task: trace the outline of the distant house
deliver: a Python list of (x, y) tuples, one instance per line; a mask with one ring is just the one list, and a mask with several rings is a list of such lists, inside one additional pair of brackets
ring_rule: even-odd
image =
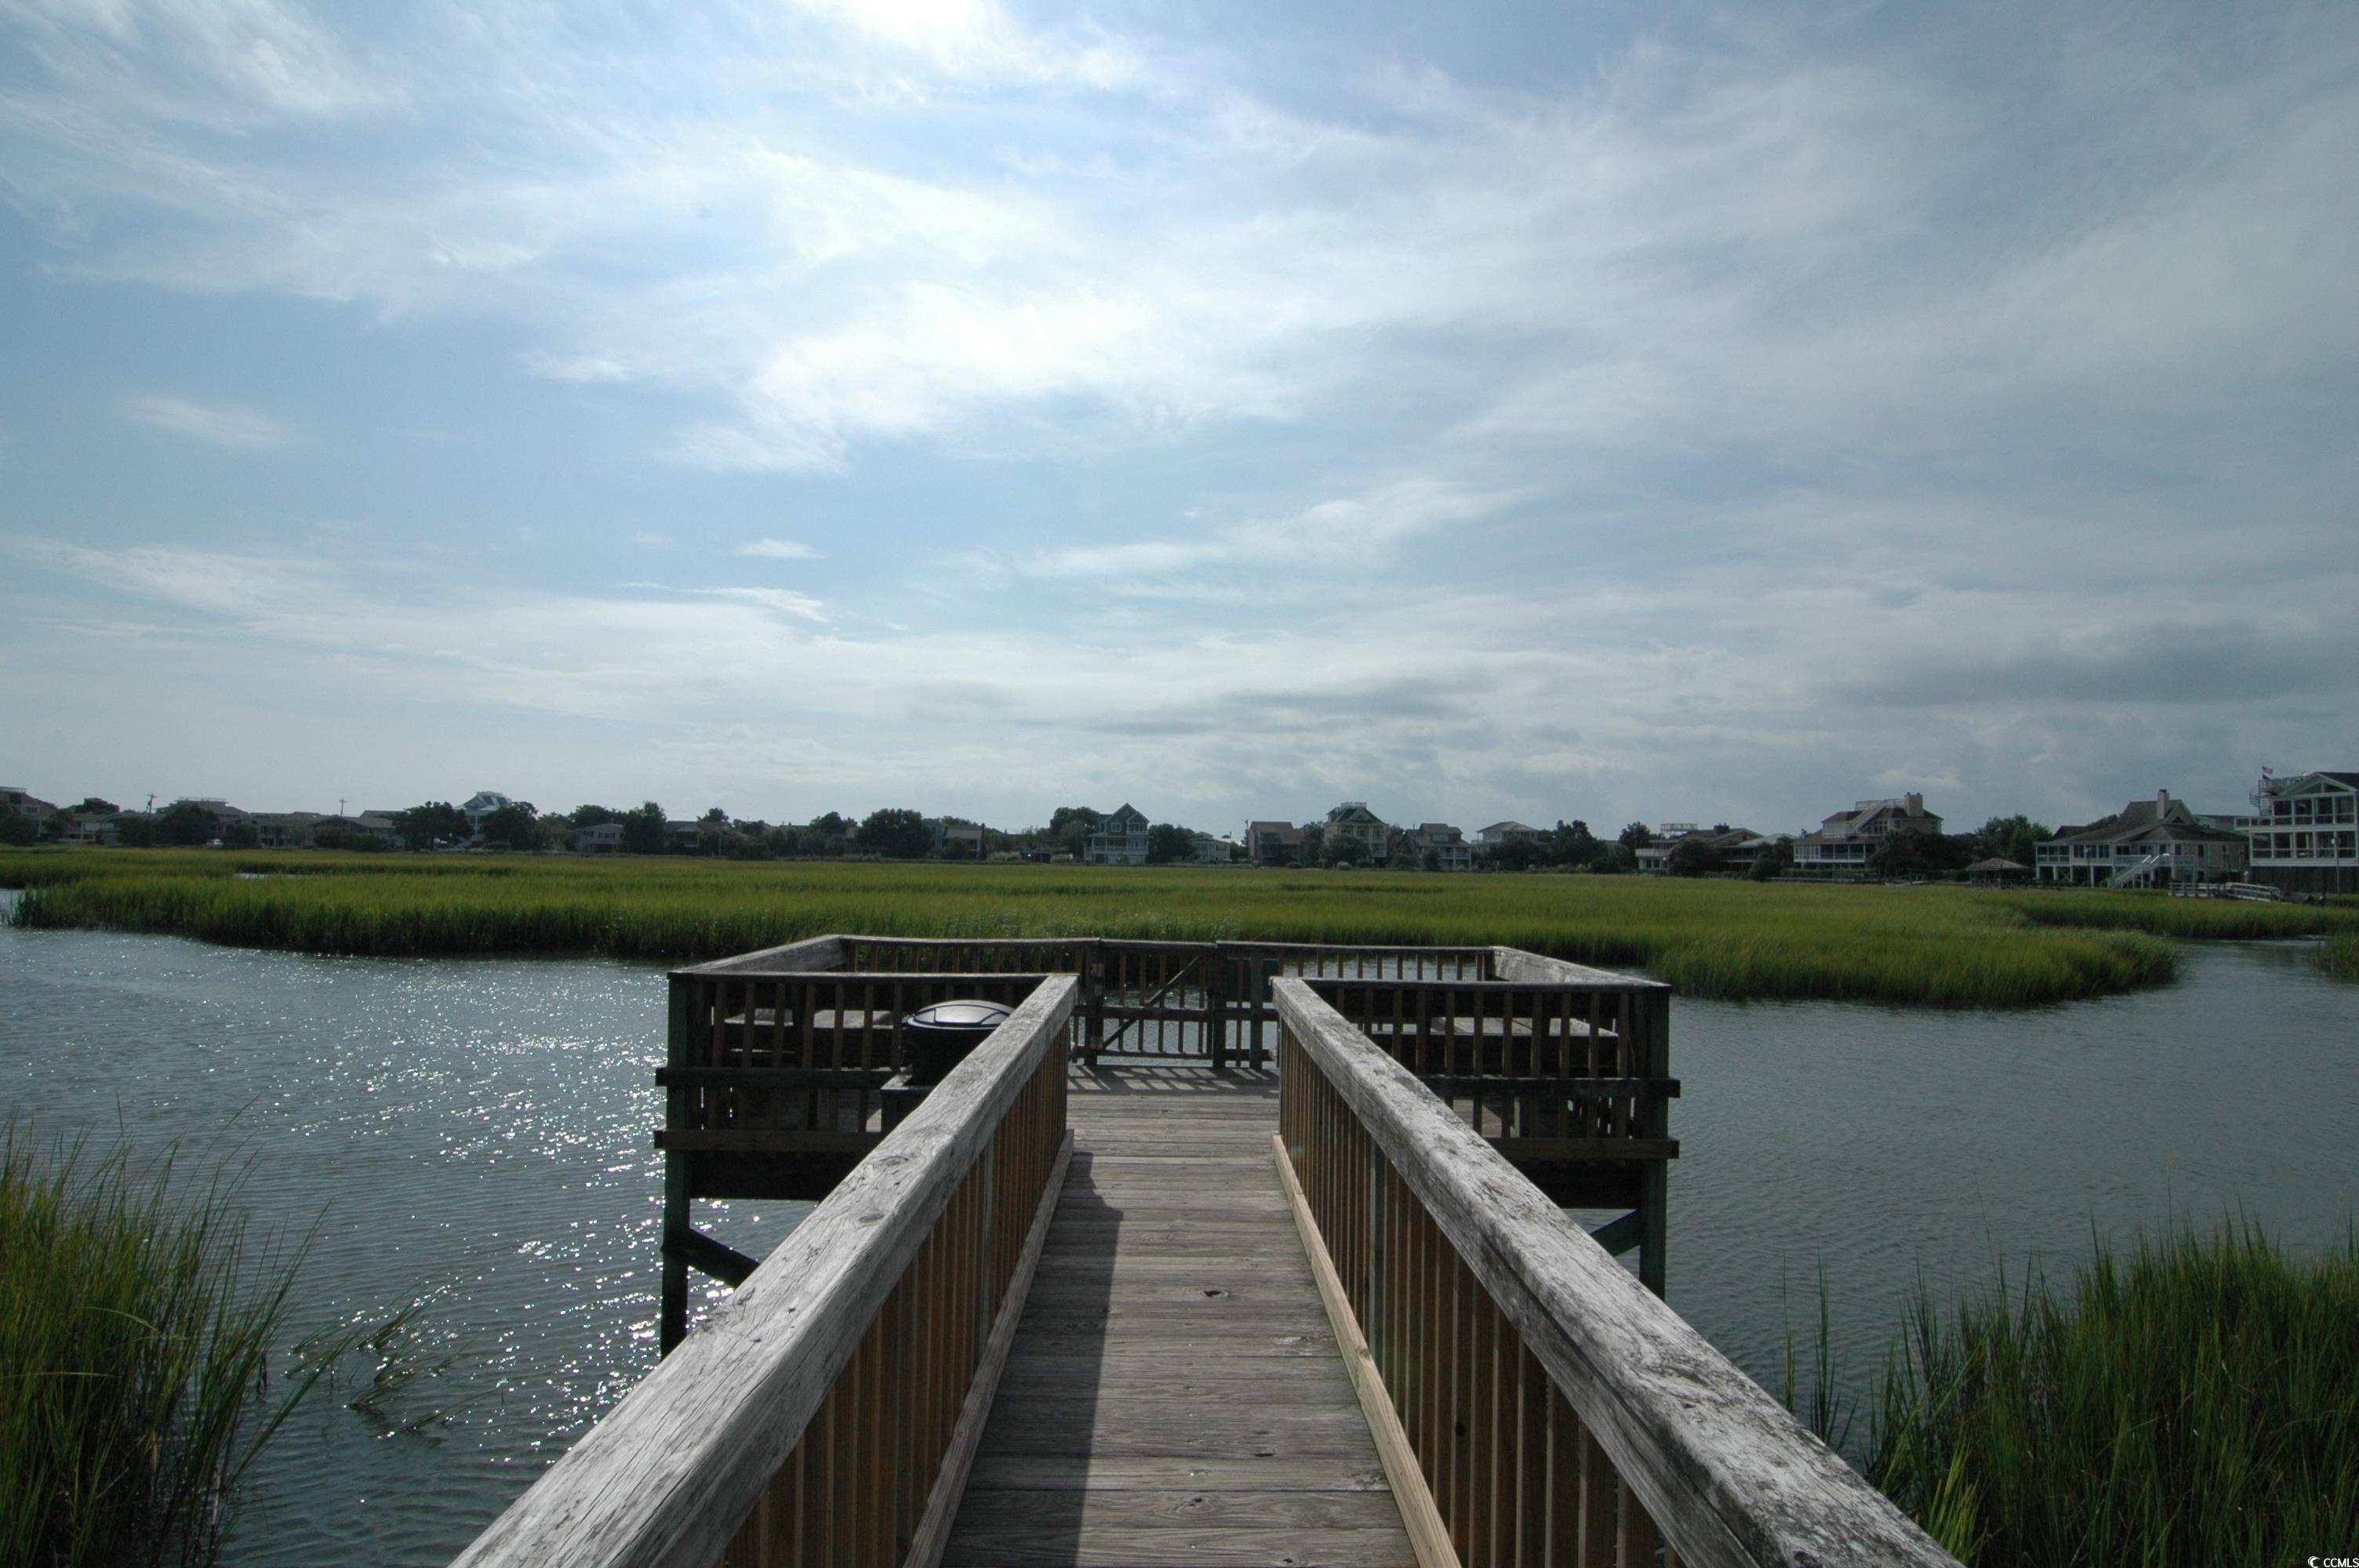
[(1921, 794), (1911, 793), (1899, 797), (1858, 801), (1851, 810), (1827, 816), (1819, 829), (1793, 840), (1794, 870), (1806, 873), (1864, 871), (1875, 852), (1896, 832), (1940, 833), (1943, 818), (1926, 810)]
[(1249, 859), (1253, 864), (1261, 866), (1293, 865), (1299, 861), (1305, 838), (1304, 830), (1299, 827), (1284, 821), (1256, 820), (1248, 824), (1245, 841)]
[(1407, 834), (1410, 849), (1420, 864), (1429, 852), (1438, 856), (1440, 870), (1446, 871), (1469, 871), (1473, 865), (1473, 849), (1462, 830), (1453, 825), (1428, 821), (1420, 824)]
[(926, 822), (932, 835), (932, 847), (935, 853), (958, 858), (983, 859), (985, 830), (981, 825), (953, 823), (939, 818), (927, 818)]
[(119, 844), (124, 813), (73, 813), (73, 826), (60, 835), (60, 841), (69, 844), (110, 846)]
[(1203, 865), (1227, 865), (1235, 860), (1242, 847), (1233, 838), (1203, 832), (1195, 832), (1190, 835), (1192, 848), (1190, 863)]
[(1364, 802), (1348, 801), (1330, 809), (1324, 826), (1324, 843), (1331, 846), (1343, 840), (1357, 844), (1364, 859), (1373, 864), (1383, 864), (1388, 860), (1394, 829), (1373, 813)]
[(666, 838), (670, 845), (682, 852), (700, 853), (704, 849), (706, 829), (710, 825), (700, 819), (686, 820), (667, 820), (665, 827)]
[(517, 804), (512, 798), (495, 791), (478, 791), (457, 808), (468, 820), (471, 838), (481, 839), (483, 820), (498, 811)]
[(391, 815), (364, 812), (357, 815), (328, 816), (319, 826), (321, 830), (331, 830), (342, 834), (347, 842), (389, 849), (397, 847), (401, 841), (399, 825)]
[(1478, 848), (1491, 849), (1516, 841), (1536, 843), (1540, 836), (1538, 830), (1519, 821), (1508, 820), (1493, 824), (1477, 830), (1474, 841)]
[(2164, 790), (2152, 801), (2132, 802), (2117, 812), (2091, 824), (2060, 828), (2053, 838), (2037, 846), (2035, 869), (2038, 881), (2053, 883), (2127, 886), (2228, 881), (2243, 876), (2249, 850), (2245, 836), (2209, 826), (2201, 816)]
[(246, 818), (256, 836), (256, 841), (260, 848), (277, 849), (313, 848), (320, 827), (329, 819), (317, 813), (290, 812), (287, 813), (256, 813)]
[(2265, 773), (2252, 798), (2256, 812), (2247, 831), (2249, 877), (2292, 893), (2359, 893), (2359, 772), (2313, 772), (2280, 780)]
[(1083, 860), (1090, 864), (1113, 865), (1144, 865), (1147, 861), (1149, 824), (1146, 816), (1127, 803), (1103, 819), (1087, 837)]
[(1732, 871), (1748, 871), (1758, 855), (1777, 842), (1776, 838), (1761, 835), (1749, 828), (1719, 827), (1705, 829), (1691, 824), (1664, 824), (1654, 841), (1633, 851), (1637, 871), (1663, 871), (1673, 850), (1682, 843), (1700, 842), (1714, 853), (1722, 870)]
[(0, 805), (12, 814), (31, 821), (38, 827), (46, 827), (46, 823), (60, 810), (57, 806), (16, 786), (0, 786)]
[(623, 847), (623, 825), (616, 822), (607, 822), (590, 827), (576, 828), (573, 835), (574, 852), (584, 854), (619, 854)]

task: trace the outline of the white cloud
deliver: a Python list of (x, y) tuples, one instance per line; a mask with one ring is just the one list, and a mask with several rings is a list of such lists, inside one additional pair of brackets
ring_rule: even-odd
[(814, 623), (825, 623), (829, 619), (824, 603), (808, 595), (789, 590), (763, 588), (723, 588), (694, 590), (750, 604)]
[(284, 426), (275, 419), (234, 406), (205, 403), (170, 396), (152, 395), (127, 398), (123, 407), (126, 416), (139, 423), (221, 446), (249, 449), (266, 449), (284, 443), (287, 434)]
[(237, 131), (281, 119), (314, 120), (387, 108), (402, 102), (401, 89), (360, 68), (331, 35), (297, 6), (267, 0), (0, 0), (0, 20), (13, 20), (35, 57), (85, 105), (102, 102), (140, 118)]
[[(855, 634), (837, 628), (815, 599), (742, 586), (574, 593), (391, 574), (363, 559), (296, 568), (258, 556), (159, 546), (113, 551), (20, 540), (15, 553), (104, 590), (187, 613), (169, 637), (255, 665), (329, 670), (394, 699), (410, 694), (492, 720), (516, 712), (639, 727), (721, 781), (786, 777), (962, 809), (972, 804), (1138, 793), (1238, 816), (1381, 795), (1380, 810), (1442, 818), (1705, 816), (1773, 828), (1904, 781), (1938, 787), (1950, 812), (1964, 798), (2059, 818), (2109, 806), (2175, 733), (2200, 727), (2226, 736), (2218, 762), (2160, 781), (2207, 801), (2330, 718), (2339, 691), (2281, 686), (2262, 696), (2234, 681), (2188, 687), (2194, 665), (2343, 668), (2359, 651), (2338, 618), (2359, 573), (2325, 577), (2294, 600), (2280, 592), (2226, 594), (2190, 648), (2183, 607), (2135, 600), (2082, 617), (2069, 640), (2046, 636), (2059, 607), (2048, 591), (1954, 595), (1916, 610), (1884, 609), (1859, 584), (1828, 574), (1732, 591), (1715, 572), (1647, 584), (1587, 586), (1570, 600), (1557, 585), (1509, 577), (1486, 592), (1437, 588), (1261, 619), (1217, 635), (1167, 610), (1094, 635), (1022, 618), (1004, 625)], [(792, 739), (747, 730), (745, 714), (767, 711), (792, 693)], [(2107, 752), (2071, 744), (2073, 731), (2110, 735)]]
[(821, 553), (808, 545), (798, 541), (769, 537), (764, 537), (742, 543), (734, 547), (731, 553), (739, 557), (784, 560), (802, 560), (817, 558)]
[(832, 24), (864, 43), (885, 46), (903, 64), (916, 64), (951, 79), (1024, 82), (1070, 81), (1096, 88), (1111, 87), (1135, 78), (1143, 67), (1134, 49), (1123, 42), (1082, 28), (1062, 35), (1026, 33), (995, 0), (798, 0), (800, 9)]
[(1482, 490), (1444, 479), (1420, 475), (1375, 485), (1359, 495), (1321, 500), (1280, 517), (1247, 521), (1193, 538), (1071, 546), (1038, 553), (1022, 564), (1022, 570), (1036, 578), (1106, 579), (1113, 588), (1153, 586), (1152, 580), (1212, 568), (1249, 567), (1264, 572), (1323, 581), (1334, 573), (1368, 574), (1390, 568), (1398, 546), (1418, 535), (1480, 522), (1527, 498), (1517, 492)]

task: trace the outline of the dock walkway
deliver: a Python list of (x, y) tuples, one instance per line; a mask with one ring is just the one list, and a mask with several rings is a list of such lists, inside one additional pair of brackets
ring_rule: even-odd
[(1026, 1564), (1391, 1565), (1416, 1562), (1275, 1173), (1270, 1135), (1277, 1130), (1278, 1087), (1274, 1074), (1111, 1064), (1069, 1074), (1069, 1113), (1075, 1152), (944, 1556), (945, 1568)]

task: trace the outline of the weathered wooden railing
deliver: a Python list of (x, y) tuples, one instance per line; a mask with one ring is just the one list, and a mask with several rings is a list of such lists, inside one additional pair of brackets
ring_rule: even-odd
[(938, 1558), (1056, 1200), (1067, 1156), (1065, 1067), (1078, 982), (1061, 976), (1037, 982), (1016, 1012), (931, 1093), (715, 1312), (465, 1552), (462, 1568), (697, 1568), (840, 1564), (927, 1568)]
[(1284, 1032), (1279, 1163), (1297, 1182), (1298, 1217), (1422, 1563), (1484, 1564), (1651, 1565), (1661, 1544), (1666, 1563), (1705, 1568), (1955, 1564), (1954, 1561), (1610, 1257), (1405, 1066), (1299, 979), (1274, 984)]
[(835, 1187), (886, 1136), (886, 1088), (906, 1062), (901, 1028), (908, 1012), (953, 996), (1019, 1004), (1048, 977), (1044, 975), (862, 974), (835, 969), (780, 969), (769, 966), (826, 957), (792, 948), (780, 955), (758, 955), (672, 973), (667, 1062), (658, 1074), (667, 1109), (655, 1139), (665, 1158), (660, 1342), (668, 1350), (684, 1331), (690, 1266), (736, 1285), (751, 1272), (756, 1262), (694, 1227), (691, 1210), (697, 1198), (821, 1198)]
[(1669, 1126), (1669, 1102), (1680, 1091), (1669, 1071), (1670, 989), (1663, 984), (1516, 953), (1509, 965), (1524, 979), (1310, 979), (1311, 989), (1396, 1060), (1554, 1201), (1564, 1207), (1628, 1211), (1593, 1233), (1610, 1253), (1638, 1249), (1641, 1280), (1660, 1295), (1665, 1284), (1667, 1163), (1679, 1153)]
[(1287, 973), (1361, 979), (1498, 979), (1502, 954), (1545, 964), (1535, 956), (1491, 947), (1416, 947), (1252, 942), (1186, 942), (1108, 937), (972, 939), (889, 938), (847, 935), (783, 950), (832, 957), (829, 966), (877, 973), (905, 970), (940, 973), (1052, 972), (1079, 974), (1082, 980), (1081, 1051), (1091, 1061), (1105, 1056), (1262, 1066), (1268, 1063), (1266, 1027), (1277, 1021), (1267, 992), (1270, 979)]

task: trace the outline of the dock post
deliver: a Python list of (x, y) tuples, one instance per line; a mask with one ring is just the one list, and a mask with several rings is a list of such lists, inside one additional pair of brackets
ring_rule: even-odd
[(1206, 1011), (1205, 1028), (1207, 1052), (1214, 1072), (1224, 1070), (1228, 1065), (1227, 999), (1231, 990), (1231, 966), (1227, 957), (1216, 947), (1207, 958), (1204, 993)]
[[(1642, 1166), (1638, 1213), (1641, 1230), (1639, 1272), (1641, 1282), (1660, 1299), (1666, 1295), (1667, 1258), (1668, 1161), (1651, 1160)], [(1659, 1080), (1669, 1077), (1669, 994), (1657, 994), (1640, 1011), (1644, 1022), (1638, 1032), (1644, 1049), (1642, 1074)], [(1669, 1100), (1658, 1095), (1649, 1103), (1639, 1131), (1642, 1137), (1659, 1139), (1669, 1137)]]
[[(691, 1222), (689, 1152), (669, 1149), (664, 1152), (663, 1203), (660, 1244), (659, 1354), (667, 1353), (684, 1337), (687, 1309), (687, 1260), (684, 1239)], [(670, 977), (668, 1015), (667, 1064), (677, 1068), (688, 1065), (691, 1020), (691, 981), (678, 974)], [(690, 1119), (690, 1098), (695, 1091), (674, 1085), (666, 1090), (666, 1125), (686, 1127)]]
[(1085, 944), (1083, 955), (1083, 1006), (1086, 1044), (1084, 1054), (1088, 1065), (1094, 1069), (1099, 1062), (1104, 1033), (1105, 957), (1101, 940), (1093, 939)]

